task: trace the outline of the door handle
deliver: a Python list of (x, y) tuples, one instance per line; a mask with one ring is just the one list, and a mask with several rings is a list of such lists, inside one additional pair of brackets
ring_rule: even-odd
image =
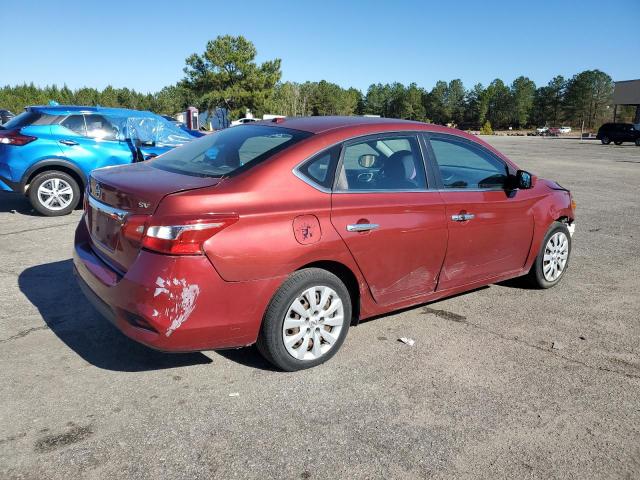
[(462, 213), (460, 214), (456, 214), (451, 216), (452, 221), (462, 222), (474, 219), (475, 215), (474, 214), (466, 213)]
[(346, 226), (346, 230), (349, 232), (363, 232), (373, 230), (379, 228), (379, 224), (367, 223), (361, 223), (357, 224), (350, 224)]
[(69, 146), (73, 146), (78, 145), (78, 142), (76, 142), (72, 140), (60, 140), (59, 143)]

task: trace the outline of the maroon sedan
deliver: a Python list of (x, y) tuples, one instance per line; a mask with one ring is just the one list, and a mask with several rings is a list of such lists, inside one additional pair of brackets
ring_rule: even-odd
[(513, 162), (481, 140), (456, 130), (414, 122), (387, 119), (320, 117), (262, 121), (217, 132), (147, 162), (93, 171), (85, 200), (85, 213), (76, 231), (74, 262), (80, 285), (99, 310), (130, 338), (162, 351), (186, 351), (240, 347), (256, 343), (265, 358), (286, 371), (316, 366), (333, 356), (344, 341), (350, 325), (360, 320), (526, 274), (534, 286), (547, 288), (559, 283), (566, 270), (571, 249), (575, 206), (569, 190), (519, 169)]

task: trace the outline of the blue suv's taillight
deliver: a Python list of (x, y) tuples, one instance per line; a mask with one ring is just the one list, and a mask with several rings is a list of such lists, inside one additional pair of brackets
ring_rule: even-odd
[(19, 130), (15, 130), (11, 131), (0, 131), (0, 145), (7, 145), (22, 146), (37, 140), (37, 137), (30, 136), (21, 134)]

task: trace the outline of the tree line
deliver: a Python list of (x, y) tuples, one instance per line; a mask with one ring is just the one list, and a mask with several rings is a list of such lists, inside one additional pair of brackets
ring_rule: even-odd
[[(466, 129), (476, 129), (488, 123), (497, 129), (566, 124), (594, 129), (613, 115), (610, 106), (613, 84), (611, 77), (600, 70), (583, 71), (568, 79), (557, 75), (545, 85), (539, 87), (529, 78), (520, 75), (510, 85), (497, 78), (486, 86), (479, 83), (467, 90), (461, 80), (438, 81), (430, 91), (414, 82), (406, 86), (400, 83), (372, 84), (364, 93), (355, 88), (345, 88), (327, 81), (297, 83), (281, 81), (281, 59), (276, 59), (257, 64), (255, 60), (257, 52), (253, 43), (243, 37), (226, 35), (209, 41), (203, 53), (190, 55), (185, 61), (184, 76), (182, 80), (155, 93), (140, 93), (127, 88), (106, 87), (102, 90), (87, 87), (73, 90), (65, 86), (38, 87), (33, 84), (0, 87), (0, 107), (18, 112), (28, 105), (45, 104), (52, 100), (62, 104), (93, 105), (139, 109), (172, 115), (192, 105), (203, 111), (221, 107), (228, 109), (232, 118), (243, 117), (248, 109), (256, 116), (268, 113), (290, 116), (327, 115), (372, 115), (454, 125)], [(631, 109), (620, 109), (621, 120), (632, 115)]]

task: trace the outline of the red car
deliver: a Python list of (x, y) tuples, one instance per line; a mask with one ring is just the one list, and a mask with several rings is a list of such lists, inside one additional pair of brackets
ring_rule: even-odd
[(571, 250), (575, 206), (569, 191), (553, 182), (534, 177), (483, 141), (454, 129), (400, 120), (351, 117), (314, 117), (260, 122), (219, 131), (144, 163), (95, 170), (90, 178), (83, 217), (76, 231), (74, 263), (81, 288), (98, 309), (130, 338), (162, 351), (187, 351), (241, 347), (255, 343), (268, 360), (285, 371), (316, 366), (333, 356), (344, 341), (350, 325), (364, 319), (525, 274), (542, 289), (556, 285), (564, 275)]

